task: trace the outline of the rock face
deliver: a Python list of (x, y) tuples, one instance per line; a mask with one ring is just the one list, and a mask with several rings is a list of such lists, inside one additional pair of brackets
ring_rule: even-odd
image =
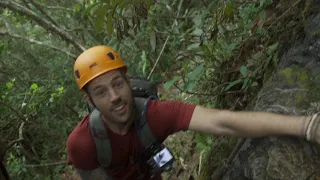
[[(298, 115), (307, 114), (311, 114), (320, 110), (320, 10), (317, 14), (311, 16), (305, 27), (306, 36), (303, 42), (294, 46), (282, 57), (279, 68), (269, 79), (265, 84), (258, 95), (254, 111), (264, 111)], [(320, 179), (320, 150), (319, 146), (308, 142), (301, 138), (287, 137), (267, 137), (269, 138), (247, 139), (233, 161), (231, 167), (223, 177), (224, 180), (283, 180), (311, 180)]]

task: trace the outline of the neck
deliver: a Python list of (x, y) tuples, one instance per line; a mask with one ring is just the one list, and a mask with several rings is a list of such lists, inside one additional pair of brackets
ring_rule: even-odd
[(125, 135), (130, 129), (133, 123), (134, 119), (134, 112), (133, 114), (130, 118), (126, 123), (117, 123), (113, 121), (111, 121), (106, 118), (102, 115), (101, 114), (101, 118), (105, 124), (109, 127), (110, 130), (117, 134), (121, 135)]

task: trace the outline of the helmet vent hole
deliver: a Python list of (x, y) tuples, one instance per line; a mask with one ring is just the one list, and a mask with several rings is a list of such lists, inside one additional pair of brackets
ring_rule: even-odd
[(77, 70), (74, 72), (76, 77), (79, 79), (80, 78), (80, 74), (78, 70)]
[(107, 55), (109, 56), (111, 60), (114, 60), (115, 58), (112, 52), (109, 52)]
[(93, 68), (93, 67), (97, 66), (97, 63), (94, 63), (90, 65), (89, 68)]

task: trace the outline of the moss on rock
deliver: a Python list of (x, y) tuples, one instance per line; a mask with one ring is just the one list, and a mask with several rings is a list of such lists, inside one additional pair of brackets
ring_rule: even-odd
[(281, 71), (280, 70), (280, 75), (282, 75), (289, 85), (294, 85), (297, 81), (300, 85), (299, 88), (306, 88), (310, 87), (310, 85), (309, 80), (311, 79), (310, 74), (310, 72), (303, 68), (300, 68), (296, 66), (294, 67), (290, 67), (286, 68)]

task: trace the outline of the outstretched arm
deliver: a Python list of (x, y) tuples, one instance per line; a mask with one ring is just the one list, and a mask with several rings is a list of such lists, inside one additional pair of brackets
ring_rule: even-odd
[[(258, 137), (278, 135), (304, 136), (308, 125), (312, 118), (311, 116), (294, 116), (284, 115), (266, 112), (253, 112), (243, 111), (239, 112), (227, 110), (221, 110), (205, 108), (198, 105), (195, 109), (190, 122), (189, 129), (200, 132), (208, 133), (216, 135), (222, 135), (242, 137)], [(319, 133), (315, 136), (316, 129), (312, 129), (313, 134), (313, 138), (319, 143)]]

